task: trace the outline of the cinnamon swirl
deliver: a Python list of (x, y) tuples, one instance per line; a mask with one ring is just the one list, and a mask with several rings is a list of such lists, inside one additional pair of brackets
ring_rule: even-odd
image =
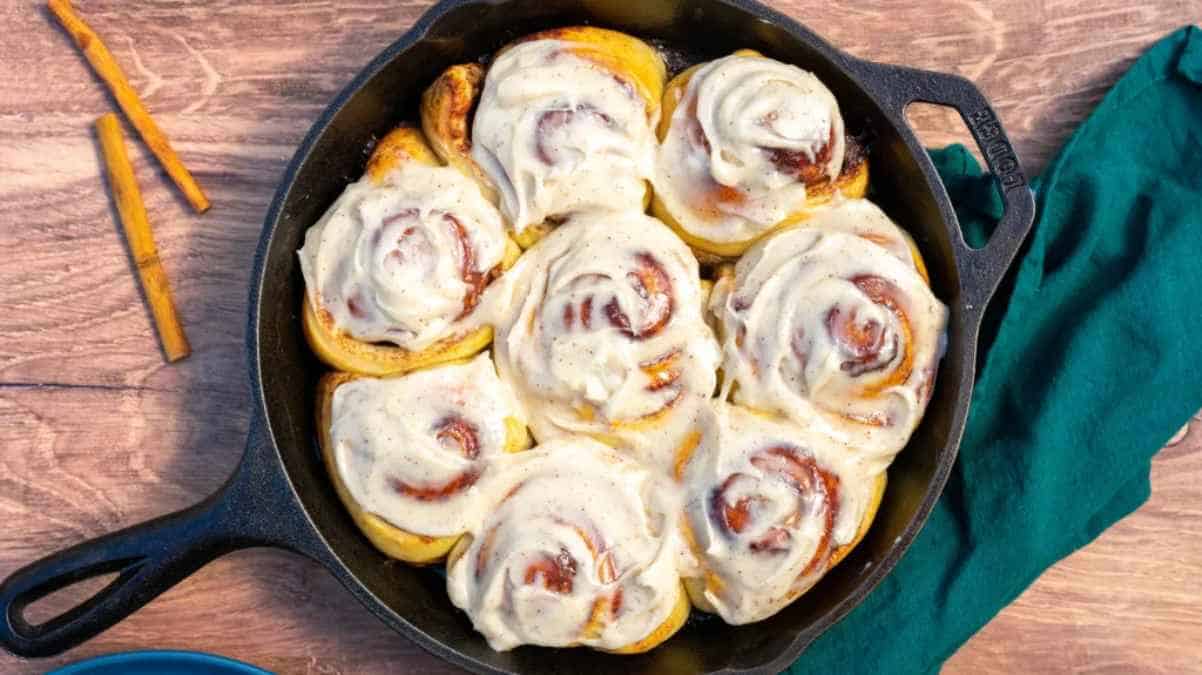
[(496, 316), (497, 336), (495, 348), (499, 372), (514, 384), (528, 411), (534, 436), (541, 442), (564, 434), (582, 433), (628, 447), (653, 463), (667, 461), (699, 402), (711, 396), (715, 386), (718, 351), (715, 338), (703, 319), (698, 264), (685, 245), (657, 220), (637, 212), (592, 212), (575, 216), (528, 251), (485, 299)]
[(806, 426), (822, 428), (879, 471), (884, 469), (906, 442), (925, 411), (944, 346), (947, 309), (932, 293), (911, 262), (904, 261), (860, 236), (799, 226), (774, 234), (752, 248), (716, 286), (709, 305), (718, 322), (723, 346), (724, 389), (733, 390), (733, 401), (758, 409), (780, 413)]
[(303, 316), (307, 338), (318, 356), (340, 370), (384, 376), (468, 356), (486, 347), (492, 336), (491, 329), (471, 321), (482, 291), (519, 253), (507, 235), (502, 219), (473, 182), (451, 168), (440, 166), (416, 129), (400, 127), (381, 141), (370, 162), (366, 176), (349, 187), (308, 232), (299, 255), (307, 292)]
[(836, 99), (819, 79), (805, 70), (767, 58), (747, 49), (726, 57), (685, 70), (668, 84), (659, 134), (661, 141), (654, 178), (655, 192), (651, 211), (695, 248), (704, 253), (728, 257), (738, 256), (765, 233), (801, 219), (839, 193), (852, 197), (862, 197), (867, 188), (867, 163), (857, 146), (846, 137), (843, 119)]
[(465, 363), (447, 364), (397, 377), (379, 379), (335, 372), (324, 377), (318, 387), (318, 426), (323, 456), (338, 493), (356, 523), (377, 548), (392, 557), (415, 563), (429, 563), (441, 559), (480, 516), (484, 505), (476, 485), (486, 477), (498, 455), (523, 450), (530, 445), (525, 424), (510, 387), (498, 378), (490, 357), (486, 352)]
[(686, 539), (700, 561), (700, 576), (685, 581), (692, 602), (701, 609), (719, 614), (727, 623), (740, 624), (762, 620), (776, 613), (812, 586), (863, 533), (875, 514), (885, 476), (869, 472), (834, 439), (785, 421), (717, 402), (697, 448), (680, 464), (679, 477), (687, 494), (682, 525)]
[(649, 198), (655, 146), (655, 129), (666, 74), (663, 60), (655, 50), (639, 40), (618, 32), (592, 27), (571, 27), (536, 33), (501, 49), (486, 71), (474, 64), (450, 67), (426, 92), (422, 106), (423, 124), (437, 151), (450, 163), (481, 182), (495, 198), (521, 246), (529, 247), (558, 221), (575, 212), (593, 209), (644, 209)]
[(678, 630), (688, 616), (688, 602), (675, 568), (677, 541), (669, 511), (657, 502), (655, 480), (650, 473), (599, 442), (579, 437), (552, 441), (513, 458), (489, 488), (488, 514), (472, 537), (464, 538), (448, 558), (447, 587), (453, 604), (465, 610), (475, 626), (498, 651), (524, 644), (555, 646), (585, 645), (604, 650), (631, 653), (649, 650)]

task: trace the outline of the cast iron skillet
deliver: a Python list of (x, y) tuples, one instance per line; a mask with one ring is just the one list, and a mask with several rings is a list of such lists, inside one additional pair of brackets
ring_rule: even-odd
[[(973, 384), (977, 330), (986, 304), (1032, 224), (1034, 204), (1016, 156), (987, 101), (971, 83), (960, 77), (862, 61), (840, 52), (791, 19), (749, 0), (563, 0), (444, 0), (364, 69), (322, 115), (296, 154), (269, 211), (257, 253), (249, 306), (248, 353), (256, 410), (242, 462), (232, 478), (216, 494), (191, 508), (77, 545), (18, 570), (0, 585), (0, 644), (22, 657), (58, 654), (105, 630), (217, 556), (248, 546), (274, 546), (296, 551), (321, 563), (387, 625), (444, 658), (478, 672), (566, 673), (775, 672), (796, 658), (808, 644), (857, 604), (894, 566), (925, 521), (955, 459)], [(745, 46), (814, 71), (837, 96), (850, 129), (870, 129), (875, 137), (870, 156), (874, 198), (915, 236), (925, 256), (936, 294), (950, 306), (949, 341), (930, 407), (918, 431), (894, 464), (880, 513), (863, 544), (815, 588), (770, 620), (738, 628), (698, 617), (672, 639), (645, 656), (613, 656), (582, 649), (560, 650), (528, 647), (494, 653), (449, 602), (438, 571), (388, 563), (355, 528), (324, 473), (314, 435), (314, 384), (322, 369), (306, 348), (299, 316), (303, 284), (295, 255), (305, 231), (347, 185), (361, 174), (370, 144), (402, 119), (413, 117), (421, 91), (447, 66), (481, 57), (514, 37), (540, 29), (584, 22), (613, 27), (681, 47), (695, 58), (713, 58)], [(944, 187), (902, 114), (912, 100), (948, 105), (960, 112), (1001, 184), (1006, 210), (989, 244), (979, 250), (966, 246)], [(27, 604), (71, 583), (115, 571), (117, 578), (91, 598), (48, 622), (33, 626), (23, 617)]]

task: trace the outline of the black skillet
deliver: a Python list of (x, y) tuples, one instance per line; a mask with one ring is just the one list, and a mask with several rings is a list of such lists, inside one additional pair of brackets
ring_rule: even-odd
[[(113, 625), (214, 558), (243, 547), (271, 546), (289, 549), (320, 562), (386, 624), (439, 656), (478, 672), (567, 673), (776, 672), (796, 658), (808, 644), (858, 603), (893, 568), (927, 518), (955, 459), (973, 386), (977, 332), (985, 306), (1031, 226), (1035, 205), (1013, 150), (987, 100), (962, 77), (861, 61), (837, 50), (794, 21), (749, 0), (445, 0), (426, 13), (414, 27), (367, 66), (321, 116), (294, 157), (270, 209), (257, 252), (249, 304), (248, 353), (256, 410), (242, 462), (232, 478), (215, 494), (194, 507), (68, 548), (16, 571), (0, 587), (0, 643), (17, 655), (36, 657), (62, 653)], [(388, 563), (356, 529), (325, 475), (314, 437), (314, 383), (322, 369), (308, 351), (300, 327), (302, 281), (295, 254), (305, 232), (349, 182), (360, 176), (371, 143), (400, 121), (413, 118), (421, 91), (448, 65), (478, 59), (514, 37), (543, 28), (593, 22), (658, 40), (700, 61), (746, 46), (815, 72), (837, 96), (850, 130), (870, 129), (873, 197), (915, 236), (927, 262), (936, 294), (951, 307), (948, 348), (924, 422), (893, 466), (879, 517), (854, 553), (800, 600), (765, 622), (734, 628), (714, 619), (696, 618), (668, 642), (644, 656), (615, 656), (582, 649), (562, 650), (529, 647), (494, 653), (448, 600), (439, 572)], [(904, 106), (917, 100), (958, 109), (1001, 184), (1006, 210), (990, 242), (981, 250), (967, 247), (943, 185), (903, 115)], [(88, 600), (53, 619), (34, 626), (23, 618), (28, 603), (74, 582), (115, 571), (116, 579)]]

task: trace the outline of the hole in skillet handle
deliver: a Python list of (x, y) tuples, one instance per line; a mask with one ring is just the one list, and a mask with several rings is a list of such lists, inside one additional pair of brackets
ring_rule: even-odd
[[(215, 516), (212, 498), (191, 508), (91, 540), (50, 555), (15, 572), (0, 585), (0, 644), (17, 655), (28, 657), (50, 656), (66, 650), (94, 636), (127, 616), (222, 552), (216, 548), (210, 534)], [(115, 574), (116, 578), (89, 597), (58, 615), (39, 623), (31, 623), (27, 611), (30, 605), (61, 589), (96, 577)]]
[[(927, 151), (949, 196), (965, 240), (972, 249), (983, 247), (997, 226), (1003, 211), (1001, 182), (986, 166), (985, 160), (976, 146), (967, 126), (954, 108), (921, 102), (907, 104), (904, 111), (907, 122)], [(967, 162), (975, 162), (971, 168)]]
[(36, 627), (41, 625), (57, 617), (91, 597), (96, 595), (120, 577), (126, 561), (116, 561), (122, 563), (116, 571), (98, 574), (70, 584), (34, 601), (25, 607), (21, 616), (26, 621)]
[[(949, 232), (955, 255), (966, 310), (976, 317), (982, 316), (986, 305), (1002, 280), (1032, 227), (1035, 213), (1035, 202), (1017, 155), (992, 107), (974, 83), (961, 76), (848, 58), (847, 65), (885, 107), (885, 112), (899, 124), (906, 124), (905, 109), (910, 103), (919, 102), (951, 107), (957, 111), (970, 131), (1000, 189), (1004, 207), (1003, 214), (987, 243), (980, 248), (972, 248), (966, 242), (954, 215), (950, 213), (953, 232)], [(923, 158), (932, 176), (936, 176), (928, 158)]]

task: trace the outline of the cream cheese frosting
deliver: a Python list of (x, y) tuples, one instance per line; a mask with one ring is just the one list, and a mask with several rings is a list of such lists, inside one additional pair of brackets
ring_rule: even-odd
[(681, 475), (686, 495), (684, 522), (704, 574), (704, 602), (730, 624), (742, 624), (766, 619), (797, 597), (824, 574), (833, 549), (852, 541), (867, 508), (876, 475), (847, 451), (841, 443), (819, 432), (717, 401), (703, 428), (702, 439)]
[(592, 212), (573, 217), (528, 251), (483, 300), (496, 324), (495, 351), (500, 375), (515, 383), (519, 398), (526, 406), (534, 435), (540, 442), (560, 435), (576, 433), (616, 436), (637, 451), (645, 450), (669, 458), (680, 431), (689, 425), (690, 411), (715, 390), (718, 344), (702, 317), (702, 293), (697, 262), (685, 245), (662, 223), (641, 213)]
[(841, 199), (829, 207), (815, 210), (811, 215), (797, 225), (819, 230), (852, 234), (882, 247), (895, 257), (910, 267), (917, 270), (913, 241), (909, 234), (895, 223), (884, 211), (868, 199)]
[(504, 51), (489, 68), (474, 119), (472, 157), (499, 188), (502, 211), (517, 233), (548, 219), (591, 208), (641, 210), (654, 162), (656, 112), (649, 116), (647, 106), (631, 84), (588, 57), (589, 44), (545, 39), (520, 43)]
[(331, 314), (335, 326), (364, 342), (389, 342), (409, 350), (419, 350), (463, 330), (459, 323), (471, 312), (485, 283), (494, 275), (504, 255), (507, 239), (503, 220), (475, 183), (453, 169), (406, 162), (394, 169), (379, 184), (366, 177), (350, 185), (307, 234), (299, 256), (309, 298), (315, 309)]
[(806, 180), (799, 180), (803, 166), (814, 165), (819, 176), (833, 181), (842, 167), (845, 148), (844, 125), (835, 97), (814, 75), (794, 66), (758, 56), (732, 55), (704, 64), (693, 74), (673, 115), (667, 132), (658, 151), (654, 181), (656, 195), (687, 233), (716, 243), (752, 240), (802, 209), (807, 195)]
[(668, 618), (682, 590), (675, 567), (678, 538), (665, 509), (658, 507), (652, 474), (602, 444), (584, 437), (558, 439), (512, 457), (489, 483), (487, 514), (464, 549), (453, 554), (447, 570), (447, 589), (452, 602), (465, 611), (494, 649), (506, 650), (522, 644), (553, 646), (583, 645), (613, 650), (642, 640)]
[(492, 462), (525, 435), (523, 418), (511, 388), (498, 377), (488, 352), (465, 363), (439, 366), (398, 377), (356, 379), (338, 386), (333, 395), (330, 418), (330, 436), (335, 466), (350, 495), (361, 508), (410, 533), (435, 537), (462, 534), (480, 519), (486, 500), (479, 487)]
[(709, 305), (718, 320), (723, 343), (723, 371), (736, 403), (789, 416), (800, 424), (820, 427), (883, 470), (907, 441), (925, 409), (945, 342), (946, 307), (938, 301), (913, 267), (857, 235), (799, 227), (774, 234), (755, 245), (737, 263), (733, 274), (718, 281)]

